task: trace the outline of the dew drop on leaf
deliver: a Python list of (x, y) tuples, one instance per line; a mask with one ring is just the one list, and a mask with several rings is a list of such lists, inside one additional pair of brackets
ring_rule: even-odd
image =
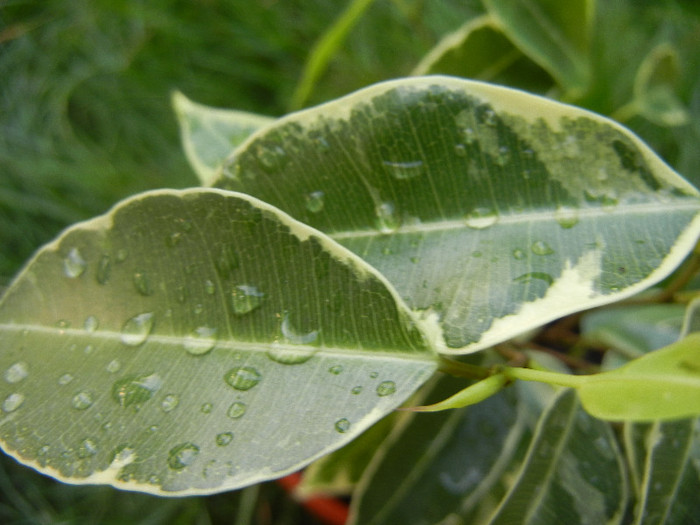
[(534, 254), (543, 256), (553, 254), (554, 251), (549, 244), (544, 241), (540, 240), (532, 243), (531, 249)]
[(400, 225), (400, 221), (394, 205), (392, 202), (383, 202), (376, 207), (375, 211), (377, 219), (376, 225), (378, 230), (382, 233), (391, 233), (397, 230)]
[(161, 408), (163, 412), (167, 413), (175, 409), (179, 404), (179, 397), (174, 394), (167, 394), (163, 399), (161, 403)]
[(149, 296), (153, 295), (154, 291), (150, 282), (150, 280), (146, 273), (142, 272), (135, 272), (133, 276), (133, 282), (136, 289), (139, 294), (145, 296)]
[(400, 162), (384, 160), (382, 163), (389, 172), (395, 179), (400, 180), (412, 179), (421, 175), (424, 171), (424, 164), (422, 160), (406, 161)]
[(233, 313), (238, 316), (248, 314), (261, 306), (265, 294), (257, 289), (257, 287), (250, 285), (240, 285), (235, 287), (231, 294), (231, 298)]
[(454, 149), (457, 156), (464, 157), (467, 155), (467, 150), (465, 145), (460, 143), (456, 144)]
[(126, 444), (122, 444), (113, 450), (111, 457), (110, 467), (115, 468), (120, 468), (128, 465), (133, 462), (136, 458), (136, 454), (134, 448)]
[(200, 411), (205, 414), (209, 414), (212, 412), (213, 408), (213, 404), (211, 403), (205, 403), (200, 407)]
[(4, 375), (5, 380), (9, 383), (14, 384), (19, 382), (25, 379), (28, 375), (28, 366), (26, 362), (20, 361), (10, 366), (6, 371)]
[(227, 416), (232, 419), (236, 419), (240, 418), (245, 414), (247, 409), (247, 404), (240, 402), (235, 402), (230, 405), (227, 411)]
[(510, 149), (506, 146), (500, 146), (496, 158), (496, 164), (502, 167), (508, 164), (510, 157)]
[(128, 250), (127, 250), (123, 248), (117, 251), (116, 258), (117, 262), (123, 262), (127, 259), (128, 255)]
[(70, 278), (76, 278), (82, 275), (86, 269), (87, 263), (77, 248), (72, 248), (63, 260), (63, 267), (65, 275)]
[(152, 331), (154, 323), (154, 316), (152, 312), (147, 312), (135, 316), (126, 321), (122, 328), (121, 335), (121, 342), (128, 346), (138, 346), (144, 343)]
[(111, 257), (107, 254), (103, 254), (100, 259), (98, 263), (96, 275), (96, 279), (98, 283), (103, 285), (107, 283), (110, 277), (111, 273)]
[(84, 410), (92, 406), (93, 402), (93, 397), (91, 393), (87, 391), (80, 391), (74, 395), (71, 401), (71, 405), (74, 409), (79, 410)]
[(214, 283), (210, 280), (206, 280), (204, 285), (205, 291), (208, 295), (212, 295), (215, 293), (216, 289)]
[(569, 229), (574, 227), (579, 222), (578, 211), (574, 208), (563, 206), (559, 206), (555, 211), (554, 215), (555, 219), (560, 226), (565, 229)]
[(165, 242), (167, 246), (172, 248), (178, 245), (182, 239), (182, 233), (180, 232), (174, 232), (166, 236), (165, 241)]
[(351, 393), (354, 395), (358, 395), (362, 392), (363, 388), (362, 386), (356, 386), (352, 388)]
[(351, 425), (349, 420), (345, 418), (342, 418), (335, 422), (335, 430), (340, 433), (344, 433), (348, 431), (349, 430)]
[(517, 277), (513, 279), (514, 282), (525, 283), (530, 283), (536, 280), (540, 280), (545, 282), (549, 285), (552, 285), (554, 281), (553, 277), (549, 274), (542, 272), (528, 272)]
[(250, 366), (245, 366), (241, 367), (235, 367), (229, 370), (224, 376), (225, 382), (234, 389), (244, 391), (251, 389), (259, 383), (262, 377), (258, 370)]
[(167, 463), (170, 468), (174, 470), (180, 470), (192, 464), (196, 459), (200, 450), (198, 446), (189, 442), (185, 442), (174, 447), (169, 451)]
[(305, 206), (308, 211), (312, 213), (318, 213), (322, 211), (325, 205), (324, 198), (324, 192), (320, 191), (315, 191), (306, 195), (305, 202)]
[(376, 392), (378, 396), (383, 397), (391, 395), (396, 392), (396, 385), (394, 381), (383, 381), (376, 387)]
[(77, 450), (77, 454), (78, 458), (83, 459), (96, 455), (98, 451), (97, 445), (93, 439), (87, 438), (80, 442)]
[(59, 385), (64, 386), (68, 384), (73, 381), (73, 377), (71, 374), (65, 373), (59, 377), (58, 382)]
[(521, 260), (525, 258), (526, 256), (525, 252), (521, 249), (517, 248), (512, 251), (512, 253), (513, 257), (517, 260)]
[(212, 350), (216, 344), (217, 340), (217, 329), (205, 326), (200, 326), (193, 331), (189, 336), (184, 339), (183, 346), (188, 353), (192, 355), (198, 356), (206, 354)]
[(121, 367), (121, 366), (120, 362), (116, 359), (114, 359), (107, 364), (106, 369), (108, 372), (112, 373), (116, 373)]
[(129, 376), (121, 379), (114, 382), (112, 388), (112, 399), (122, 407), (126, 408), (132, 406), (138, 409), (142, 404), (151, 399), (156, 392), (162, 387), (162, 380), (159, 375), (153, 374), (138, 376)]
[(228, 279), (236, 268), (237, 270), (239, 263), (235, 251), (231, 245), (223, 245), (218, 251), (214, 260), (214, 264), (218, 274), (223, 279)]
[(317, 339), (319, 332), (318, 330), (314, 330), (304, 333), (298, 332), (292, 325), (287, 312), (285, 311), (281, 325), (281, 332), (287, 342), (296, 345), (312, 344)]
[(96, 331), (99, 325), (99, 321), (96, 316), (92, 315), (86, 318), (84, 322), (84, 330), (91, 333)]
[(489, 208), (480, 207), (475, 209), (465, 217), (465, 222), (468, 227), (474, 229), (479, 229), (477, 230), (488, 228), (494, 225), (498, 222), (499, 218), (498, 214), (493, 209)]
[(328, 369), (329, 373), (333, 374), (334, 375), (339, 375), (343, 370), (343, 366), (341, 365), (334, 365)]
[(229, 432), (218, 433), (215, 439), (217, 446), (223, 447), (228, 445), (232, 442), (233, 438), (233, 433)]
[(12, 393), (3, 401), (2, 406), (2, 410), (7, 413), (13, 412), (19, 408), (23, 403), (25, 398), (23, 394), (19, 393)]

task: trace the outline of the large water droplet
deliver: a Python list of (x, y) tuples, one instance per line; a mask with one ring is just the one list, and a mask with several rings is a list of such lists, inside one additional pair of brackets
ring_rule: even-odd
[(465, 218), (466, 225), (470, 228), (475, 229), (484, 229), (492, 226), (498, 222), (499, 218), (498, 214), (493, 209), (489, 208), (480, 207), (475, 209), (469, 214)]
[(156, 392), (161, 388), (163, 382), (159, 375), (153, 374), (138, 376), (129, 376), (121, 379), (114, 382), (111, 393), (114, 401), (124, 408), (131, 407), (138, 409), (144, 403), (151, 399)]
[(2, 406), (2, 410), (7, 413), (13, 412), (19, 408), (23, 403), (25, 398), (23, 394), (19, 393), (12, 393), (3, 401)]
[(211, 351), (217, 343), (216, 328), (201, 326), (197, 328), (184, 340), (183, 345), (186, 351), (192, 355), (203, 355)]
[(149, 278), (146, 273), (142, 272), (136, 272), (133, 276), (133, 282), (135, 287), (139, 294), (145, 296), (149, 296), (153, 295), (154, 291)]
[(258, 370), (250, 366), (244, 366), (240, 367), (235, 367), (231, 369), (224, 375), (224, 379), (227, 384), (233, 388), (238, 390), (245, 391), (251, 389), (259, 383), (262, 377)]
[(232, 441), (234, 436), (232, 432), (224, 432), (217, 434), (217, 435), (215, 439), (217, 446), (225, 446), (229, 445)]
[(89, 438), (86, 438), (80, 442), (77, 450), (77, 454), (78, 458), (83, 459), (96, 455), (98, 451), (97, 445), (95, 441)]
[(86, 318), (84, 322), (84, 330), (91, 333), (96, 331), (99, 325), (99, 321), (96, 316), (92, 315)]
[(167, 394), (164, 398), (161, 404), (161, 409), (162, 407), (163, 412), (169, 412), (175, 409), (179, 404), (179, 399), (177, 395), (173, 394)]
[(242, 417), (246, 413), (247, 409), (247, 404), (240, 402), (235, 402), (230, 405), (227, 411), (227, 416), (232, 419), (237, 419)]
[(425, 168), (423, 160), (418, 160), (399, 162), (385, 160), (382, 163), (393, 177), (399, 180), (411, 179), (419, 176), (423, 173)]
[(144, 343), (152, 331), (154, 324), (154, 316), (152, 312), (147, 312), (135, 316), (126, 321), (122, 328), (121, 335), (121, 342), (128, 346), (138, 346)]
[(20, 361), (10, 366), (6, 371), (4, 375), (5, 380), (9, 383), (14, 384), (19, 382), (25, 379), (28, 375), (29, 371), (28, 366), (26, 362)]
[(200, 451), (199, 447), (194, 444), (189, 442), (185, 442), (174, 447), (169, 451), (167, 463), (170, 468), (174, 470), (180, 470), (192, 464), (196, 459)]
[(396, 385), (394, 381), (383, 381), (377, 386), (376, 391), (377, 395), (381, 397), (388, 396), (396, 392)]
[(350, 428), (351, 424), (349, 420), (345, 418), (343, 418), (335, 422), (335, 428), (337, 432), (342, 433), (346, 433)]
[(549, 244), (542, 240), (538, 240), (532, 244), (531, 249), (534, 254), (543, 256), (553, 254), (554, 251)]
[(391, 233), (397, 230), (400, 225), (400, 219), (393, 203), (389, 202), (384, 202), (375, 207), (375, 211), (377, 218), (377, 229), (383, 233)]
[(93, 397), (91, 393), (87, 391), (82, 391), (75, 394), (71, 401), (71, 405), (74, 409), (79, 410), (84, 410), (90, 407), (94, 403)]
[(87, 267), (87, 263), (77, 248), (72, 248), (63, 260), (63, 267), (65, 275), (70, 278), (76, 278), (82, 275)]
[(325, 205), (324, 198), (324, 192), (320, 191), (315, 191), (306, 195), (305, 202), (305, 206), (308, 211), (312, 213), (318, 213), (322, 211)]
[(231, 297), (233, 312), (237, 315), (244, 315), (249, 313), (261, 306), (265, 294), (259, 291), (257, 287), (249, 285), (239, 285), (234, 288)]
[(107, 283), (110, 277), (111, 273), (111, 257), (107, 254), (103, 254), (100, 259), (98, 263), (96, 275), (96, 279), (98, 283), (103, 285)]
[(578, 211), (574, 208), (569, 207), (565, 206), (560, 206), (555, 210), (554, 215), (555, 219), (560, 226), (565, 229), (569, 229), (575, 226), (579, 221)]

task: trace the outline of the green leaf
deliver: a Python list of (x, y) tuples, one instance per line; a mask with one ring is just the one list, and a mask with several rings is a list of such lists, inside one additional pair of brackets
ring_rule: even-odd
[[(0, 303), (0, 435), (3, 449), (21, 462), (64, 481), (75, 483), (108, 483), (121, 488), (169, 495), (204, 494), (232, 489), (288, 473), (345, 444), (402, 402), (436, 370), (436, 359), (413, 318), (384, 279), (362, 261), (318, 232), (248, 196), (207, 189), (149, 192), (123, 202), (106, 215), (75, 226), (38, 252), (10, 287)], [(351, 394), (356, 386), (364, 388), (361, 395)]]
[(582, 411), (572, 390), (564, 390), (555, 400), (541, 420), (522, 469), (516, 481), (489, 522), (493, 525), (519, 523), (527, 524), (594, 523), (620, 523), (624, 516), (628, 494), (628, 490), (625, 471), (613, 432), (609, 424), (592, 418)]
[(522, 53), (506, 36), (499, 28), (491, 16), (485, 15), (471, 20), (454, 32), (444, 37), (423, 59), (413, 71), (413, 75), (445, 74), (492, 82), (513, 87), (517, 87), (531, 92), (544, 93), (553, 87), (554, 83), (550, 75)]
[(216, 178), (224, 160), (230, 155), (232, 150), (239, 145), (255, 131), (274, 121), (272, 118), (242, 111), (213, 108), (193, 102), (180, 92), (174, 92), (172, 96), (172, 104), (178, 119), (182, 145), (188, 160), (203, 186), (211, 185)]
[(571, 0), (564, 2), (557, 0), (483, 0), (488, 11), (497, 21), (508, 38), (517, 44), (523, 52), (549, 72), (569, 93), (569, 97), (580, 96), (589, 88), (592, 75), (589, 52), (594, 18), (595, 0)]
[(700, 347), (700, 333), (696, 332), (673, 344), (634, 360), (623, 366), (614, 370), (582, 378), (582, 384), (578, 388), (581, 401), (586, 410), (597, 417), (615, 420), (634, 420), (638, 421), (662, 419), (666, 420), (700, 415)]
[(445, 353), (466, 353), (489, 347), (563, 315), (626, 298), (667, 276), (691, 250), (700, 230), (698, 191), (668, 167), (635, 136), (614, 122), (586, 111), (518, 91), (482, 83), (445, 77), (419, 77), (378, 84), (336, 101), (285, 117), (257, 133), (236, 150), (216, 185), (254, 195), (322, 231), (365, 259), (391, 282), (411, 308), (440, 323), (444, 335), (438, 349)]

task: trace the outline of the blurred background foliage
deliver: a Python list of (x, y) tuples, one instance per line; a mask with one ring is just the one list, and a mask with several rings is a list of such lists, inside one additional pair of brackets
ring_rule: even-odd
[[(290, 110), (309, 54), (350, 2), (315, 0), (263, 0), (256, 2), (221, 0), (0, 0), (0, 291), (36, 249), (71, 223), (96, 216), (127, 195), (153, 188), (194, 186), (198, 183), (183, 155), (169, 95), (176, 89), (200, 103), (278, 116)], [(590, 47), (591, 81), (586, 91), (572, 95), (554, 85), (550, 94), (618, 119), (641, 135), (665, 160), (697, 185), (700, 179), (700, 3), (695, 0), (609, 0), (598, 2)], [(205, 498), (163, 499), (100, 487), (74, 487), (53, 482), (2, 456), (0, 463), (0, 523), (308, 523), (310, 519), (273, 484)], [(356, 21), (321, 73), (304, 103), (308, 106), (337, 97), (374, 82), (409, 75), (425, 55), (445, 36), (487, 11), (481, 0), (374, 0)], [(685, 116), (671, 124), (655, 116), (653, 107), (636, 103), (644, 86), (661, 87), (658, 104), (670, 104)]]

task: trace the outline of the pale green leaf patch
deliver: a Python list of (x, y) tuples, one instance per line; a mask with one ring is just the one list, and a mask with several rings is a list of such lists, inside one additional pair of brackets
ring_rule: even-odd
[(626, 298), (656, 283), (673, 271), (695, 244), (700, 228), (698, 191), (664, 163), (632, 133), (611, 120), (577, 108), (515, 90), (441, 75), (384, 82), (324, 105), (289, 115), (254, 134), (232, 154), (215, 185), (252, 194), (329, 235), (373, 265), (391, 282), (408, 305), (426, 319), (437, 321), (443, 332), (437, 346), (442, 353), (461, 354), (486, 348), (564, 315)]
[(104, 216), (73, 226), (36, 254), (0, 301), (0, 437), (3, 449), (21, 462), (68, 483), (108, 483), (124, 489), (176, 496), (219, 492), (282, 476), (347, 443), (400, 404), (435, 372), (437, 358), (414, 317), (384, 278), (352, 253), (276, 209), (248, 196), (210, 189), (148, 192), (124, 201)]

